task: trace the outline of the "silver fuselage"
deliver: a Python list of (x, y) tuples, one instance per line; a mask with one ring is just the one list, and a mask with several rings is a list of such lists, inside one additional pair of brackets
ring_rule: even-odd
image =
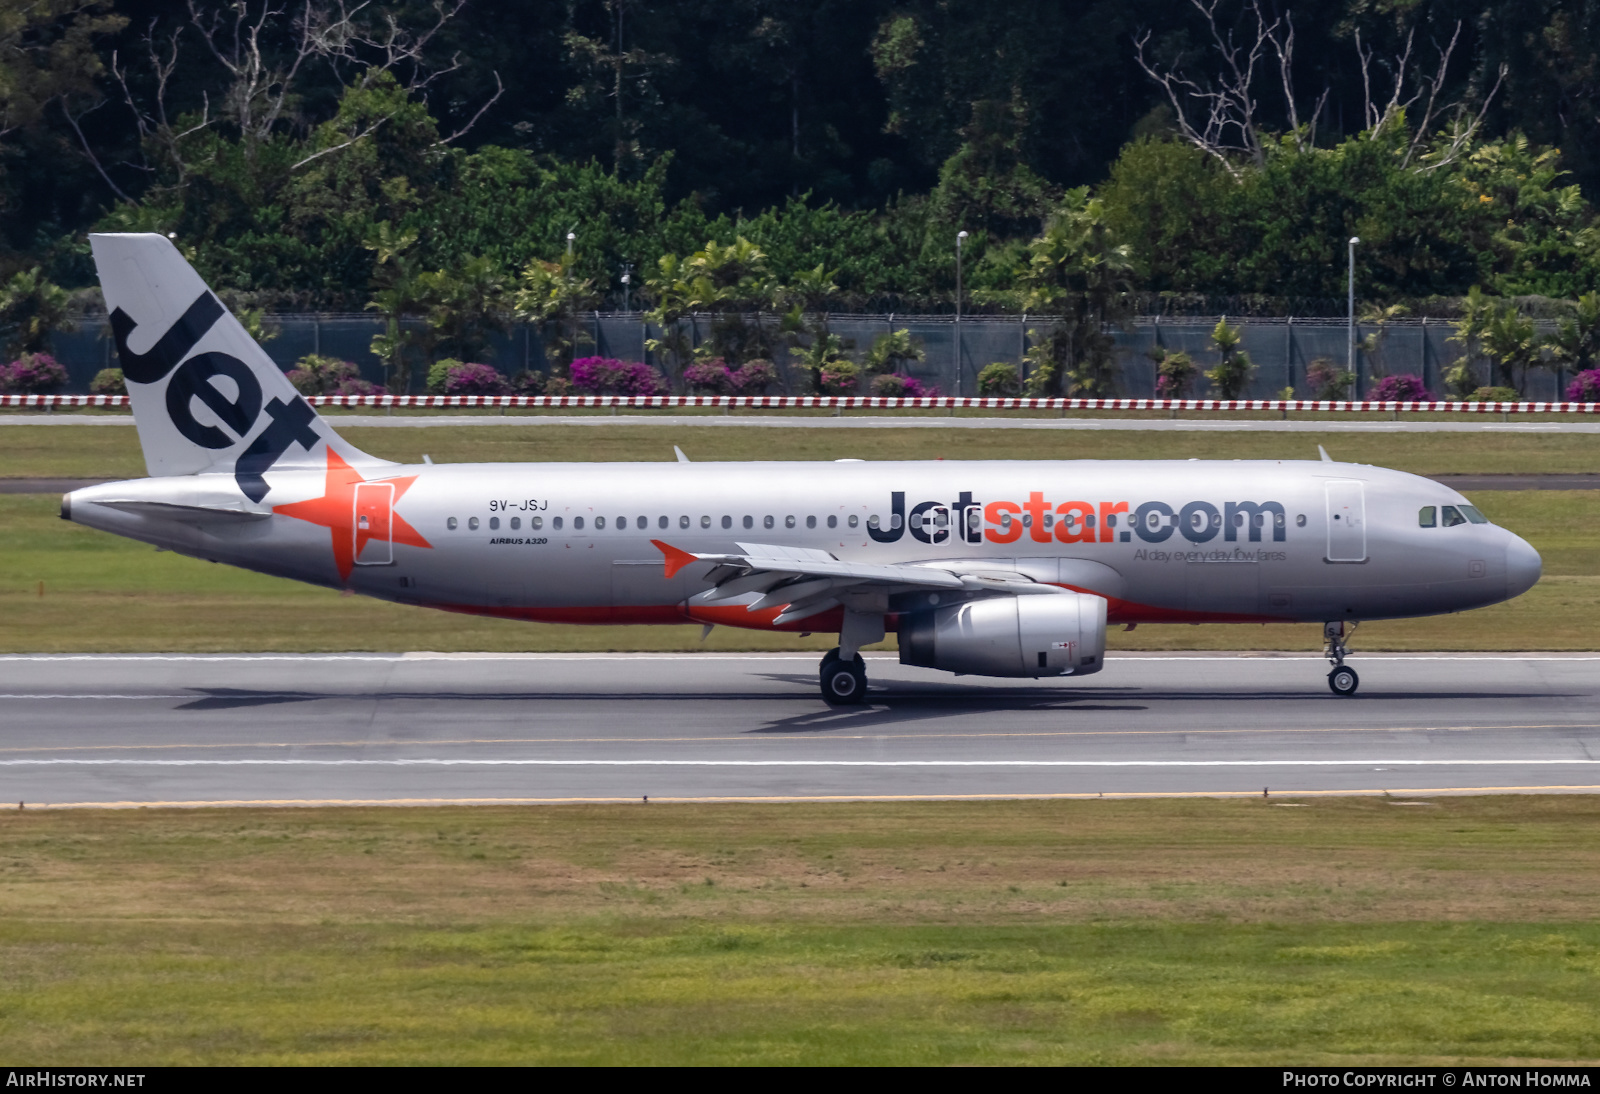
[(1110, 623), (1370, 620), (1454, 612), (1514, 598), (1539, 579), (1540, 557), (1523, 539), (1494, 524), (1421, 527), (1420, 509), (1464, 504), (1461, 495), (1428, 479), (1376, 467), (1325, 462), (1243, 461), (842, 462), (820, 463), (475, 464), (367, 467), (350, 481), (335, 483), (331, 472), (273, 471), (263, 500), (246, 501), (229, 474), (166, 477), (104, 484), (68, 494), (62, 514), (77, 522), (193, 556), (399, 602), (531, 620), (587, 623), (704, 622), (767, 628), (777, 610), (748, 613), (737, 602), (702, 603), (707, 566), (689, 566), (668, 579), (657, 541), (691, 553), (733, 552), (750, 543), (822, 549), (848, 562), (952, 564), (961, 569), (1015, 572), (1107, 598)]

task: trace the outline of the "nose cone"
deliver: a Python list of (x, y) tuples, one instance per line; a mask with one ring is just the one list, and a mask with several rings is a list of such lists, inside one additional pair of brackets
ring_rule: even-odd
[(1536, 550), (1524, 540), (1513, 535), (1506, 549), (1507, 597), (1513, 598), (1527, 591), (1539, 580), (1542, 570), (1542, 561)]

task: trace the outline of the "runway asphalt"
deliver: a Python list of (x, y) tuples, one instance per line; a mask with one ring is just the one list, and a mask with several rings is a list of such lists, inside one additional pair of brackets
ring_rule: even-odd
[(817, 694), (815, 657), (777, 654), (350, 655), (0, 656), (0, 801), (55, 806), (527, 803), (593, 800), (794, 800), (1032, 796), (1387, 793), (1600, 791), (1600, 656), (1549, 654), (1357, 655), (1349, 662), (1363, 677), (1357, 697), (1338, 699), (1325, 686), (1326, 663), (1308, 656), (1119, 655), (1097, 676), (1036, 682), (963, 678), (899, 665), (890, 654), (869, 657), (870, 703), (863, 709), (829, 709)]
[[(931, 417), (875, 415), (862, 410), (840, 415), (700, 415), (633, 413), (577, 415), (516, 414), (442, 415), (325, 415), (333, 426), (404, 428), (471, 426), (604, 426), (623, 425), (692, 427), (833, 428), (856, 429), (987, 429), (1197, 432), (1380, 433), (1476, 432), (1501, 433), (1600, 433), (1600, 420), (1596, 416), (1516, 415), (1501, 421), (1490, 415), (1474, 415), (1460, 420), (1226, 419), (1144, 419), (1061, 417)], [(0, 414), (0, 425), (116, 426), (133, 424), (132, 415), (44, 414)]]

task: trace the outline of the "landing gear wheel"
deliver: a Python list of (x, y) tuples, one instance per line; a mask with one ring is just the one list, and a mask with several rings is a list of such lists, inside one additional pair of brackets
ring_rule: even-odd
[(824, 700), (832, 706), (858, 705), (865, 702), (867, 683), (864, 662), (858, 654), (850, 663), (840, 659), (836, 649), (823, 659), (820, 672), (821, 689)]
[(1359, 686), (1359, 677), (1354, 670), (1346, 666), (1338, 666), (1331, 671), (1328, 676), (1328, 681), (1330, 688), (1335, 694), (1346, 697), (1353, 695)]

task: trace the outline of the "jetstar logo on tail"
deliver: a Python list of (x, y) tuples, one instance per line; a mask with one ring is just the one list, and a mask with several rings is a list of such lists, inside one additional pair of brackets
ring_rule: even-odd
[[(248, 365), (235, 357), (215, 351), (185, 357), (226, 312), (212, 294), (205, 291), (145, 353), (132, 352), (127, 341), (138, 325), (120, 306), (111, 313), (110, 320), (125, 379), (135, 384), (152, 385), (169, 376), (165, 399), (168, 416), (176, 429), (192, 444), (214, 450), (229, 448), (243, 440), (255, 427), (262, 414), (263, 389)], [(258, 502), (271, 490), (263, 476), (295, 442), (309, 453), (320, 439), (311, 425), (316, 415), (298, 394), (290, 403), (275, 397), (264, 407), (269, 423), (235, 461), (235, 481), (250, 500)], [(195, 415), (196, 399), (228, 430), (200, 422)], [(220, 386), (212, 381), (219, 378), (229, 382)]]
[(393, 487), (393, 497), (381, 514), (357, 513), (357, 487), (367, 481), (334, 452), (329, 451), (324, 496), (304, 501), (275, 506), (273, 512), (326, 527), (331, 530), (334, 558), (341, 580), (347, 580), (358, 558), (371, 540), (387, 537), (393, 543), (431, 549), (431, 544), (393, 510), (393, 506), (415, 481), (416, 476), (376, 480)]

